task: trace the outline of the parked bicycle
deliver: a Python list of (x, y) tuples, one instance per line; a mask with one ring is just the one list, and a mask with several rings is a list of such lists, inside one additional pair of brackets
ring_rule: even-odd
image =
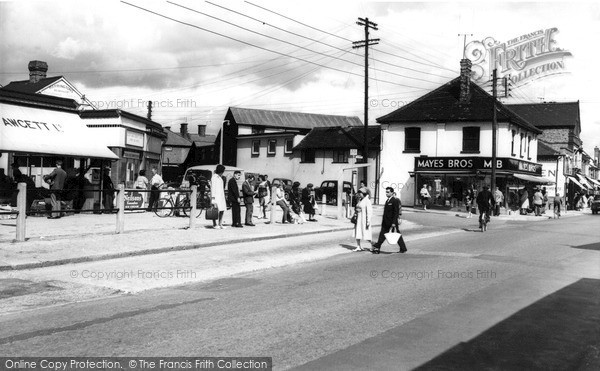
[[(166, 196), (162, 196), (157, 202), (157, 207), (155, 210), (155, 214), (160, 217), (178, 216), (189, 217), (192, 209), (190, 199), (191, 193), (185, 192), (179, 193), (174, 190), (162, 191), (168, 195)], [(196, 218), (200, 217), (203, 211), (209, 208), (211, 204), (210, 196), (205, 192), (199, 192), (196, 201)]]

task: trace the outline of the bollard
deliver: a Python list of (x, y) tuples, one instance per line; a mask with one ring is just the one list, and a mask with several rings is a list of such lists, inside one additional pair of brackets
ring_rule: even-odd
[(342, 201), (344, 197), (343, 186), (343, 181), (338, 181), (337, 198), (337, 212), (336, 219), (342, 219), (344, 218), (343, 209), (343, 201)]
[(275, 194), (277, 187), (273, 186), (271, 190), (271, 205), (270, 220), (270, 224), (274, 224), (275, 222), (275, 209), (276, 205), (275, 198)]
[(16, 241), (24, 242), (26, 237), (26, 200), (27, 190), (26, 183), (18, 183), (17, 190), (18, 188), (17, 203), (17, 209), (18, 213), (16, 223)]
[(124, 207), (125, 203), (124, 190), (124, 185), (120, 183), (117, 187), (117, 199), (116, 203), (118, 208), (116, 224), (116, 233), (118, 234), (123, 233), (124, 229)]
[(194, 228), (195, 224), (196, 215), (197, 209), (197, 185), (192, 185), (191, 188), (192, 191), (190, 197), (190, 201), (191, 207), (189, 219), (189, 229), (190, 229)]
[(321, 216), (325, 216), (326, 214), (325, 208), (327, 204), (327, 197), (324, 193), (322, 196), (321, 208), (320, 213)]

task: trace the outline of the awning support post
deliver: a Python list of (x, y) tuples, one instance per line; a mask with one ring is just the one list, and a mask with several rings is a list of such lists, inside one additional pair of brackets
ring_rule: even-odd
[(116, 202), (118, 207), (116, 225), (116, 234), (124, 233), (124, 204), (125, 206), (124, 198), (125, 200), (124, 193), (124, 185), (120, 183), (117, 187), (117, 198)]

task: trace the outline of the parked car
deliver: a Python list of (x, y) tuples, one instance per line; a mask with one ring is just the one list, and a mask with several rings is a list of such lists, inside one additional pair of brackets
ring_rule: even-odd
[[(321, 202), (324, 194), (326, 196), (328, 204), (337, 205), (337, 200), (338, 180), (326, 180), (321, 183), (320, 187), (315, 188), (315, 197), (317, 201)], [(343, 189), (346, 195), (348, 196), (352, 195), (353, 199), (353, 207), (356, 203), (355, 191), (351, 182), (347, 181), (343, 181)]]
[(272, 182), (271, 180), (271, 185), (274, 186), (278, 187), (280, 185), (279, 184), (283, 183), (283, 187), (285, 194), (285, 199), (289, 201), (289, 194), (291, 191), (293, 185), (293, 181), (289, 179), (283, 178), (273, 178)]
[(591, 205), (591, 208), (592, 214), (598, 214), (598, 212), (600, 208), (600, 195), (595, 195)]

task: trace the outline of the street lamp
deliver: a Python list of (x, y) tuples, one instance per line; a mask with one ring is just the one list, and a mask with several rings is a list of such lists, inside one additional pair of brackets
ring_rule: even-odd
[(224, 120), (222, 123), (220, 139), (220, 148), (219, 163), (222, 164), (223, 164), (223, 156), (224, 152), (223, 148), (224, 142), (224, 130), (226, 125), (229, 126), (230, 122), (229, 120)]

